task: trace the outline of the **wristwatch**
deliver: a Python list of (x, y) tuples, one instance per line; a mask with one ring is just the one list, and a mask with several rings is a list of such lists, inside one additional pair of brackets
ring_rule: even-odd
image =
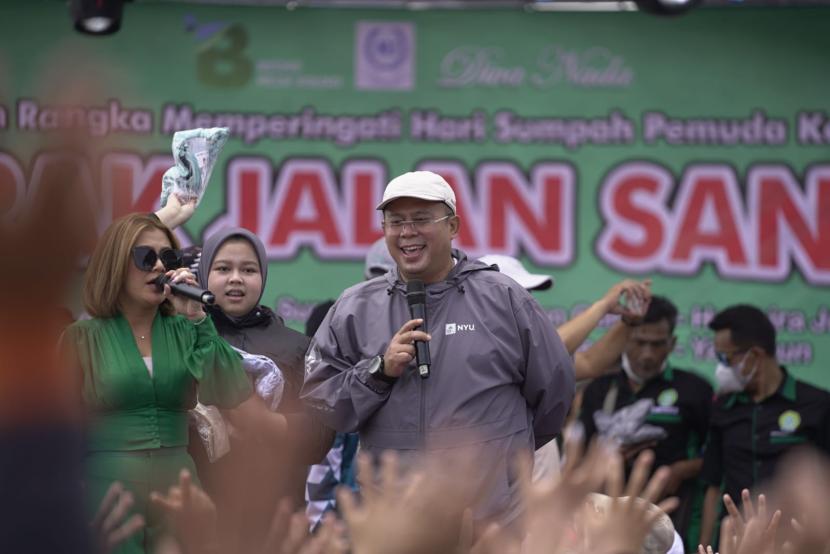
[(397, 377), (394, 377), (384, 374), (384, 360), (382, 356), (377, 356), (372, 359), (368, 369), (369, 375), (381, 381), (392, 384), (397, 381)]

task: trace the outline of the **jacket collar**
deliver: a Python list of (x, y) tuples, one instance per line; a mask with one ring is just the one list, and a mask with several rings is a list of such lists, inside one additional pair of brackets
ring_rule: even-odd
[[(769, 398), (779, 395), (791, 402), (796, 402), (797, 398), (796, 389), (796, 380), (787, 370), (785, 366), (779, 366), (783, 373), (783, 379), (779, 386), (776, 390)], [(732, 408), (736, 402), (747, 404), (752, 402), (750, 396), (746, 392), (732, 393), (725, 398), (724, 407), (728, 409)]]
[[(445, 279), (440, 282), (426, 285), (427, 293), (431, 296), (438, 296), (454, 289), (463, 294), (464, 290), (463, 282), (473, 273), (479, 271), (497, 271), (494, 267), (483, 263), (478, 260), (469, 260), (466, 254), (458, 249), (452, 249), (451, 254), (456, 262)], [(394, 270), (387, 272), (383, 277), (388, 285), (387, 293), (391, 295), (396, 292), (406, 294), (406, 284), (400, 276), (397, 266)]]
[[(653, 381), (661, 380), (665, 382), (670, 383), (674, 381), (674, 376), (675, 376), (673, 367), (670, 362), (667, 361), (666, 365), (666, 369), (659, 374), (643, 383), (643, 386)], [(628, 377), (624, 371), (621, 368), (616, 374), (619, 381), (629, 387), (629, 382)]]
[(243, 329), (267, 324), (277, 317), (271, 309), (263, 305), (259, 305), (243, 316), (237, 318), (226, 314), (216, 305), (207, 308), (218, 330), (228, 329)]

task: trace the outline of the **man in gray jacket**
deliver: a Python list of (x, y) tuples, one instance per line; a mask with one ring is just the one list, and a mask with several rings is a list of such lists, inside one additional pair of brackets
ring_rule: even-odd
[[(387, 246), (398, 269), (347, 289), (332, 307), (316, 333), (306, 357), (306, 376), (302, 396), (329, 426), (343, 432), (358, 432), (363, 450), (375, 455), (386, 449), (397, 450), (404, 463), (415, 461), (421, 452), (475, 449), (477, 479), (489, 488), (473, 511), (477, 520), (497, 519), (508, 523), (518, 515), (518, 487), (511, 463), (520, 450), (531, 452), (558, 435), (574, 394), (573, 362), (540, 306), (520, 284), (481, 262), (468, 260), (464, 253), (451, 247), (459, 228), (455, 195), (444, 179), (435, 173), (421, 171), (403, 174), (389, 182), (378, 209), (383, 211), (383, 228)], [(421, 329), (422, 320), (410, 318), (406, 296), (406, 281), (419, 280), (426, 284), (427, 332)], [(429, 379), (422, 379), (414, 367), (415, 341), (428, 341), (432, 362)]]

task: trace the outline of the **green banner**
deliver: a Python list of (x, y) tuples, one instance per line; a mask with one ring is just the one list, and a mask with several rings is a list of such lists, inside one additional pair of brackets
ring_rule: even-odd
[[(830, 359), (830, 162), (826, 161), (830, 139), (827, 9), (748, 9), (699, 10), (684, 17), (663, 19), (636, 13), (531, 13), (512, 11), (287, 10), (271, 7), (229, 7), (143, 2), (126, 5), (122, 30), (111, 38), (85, 37), (74, 32), (63, 4), (17, 0), (0, 6), (0, 217), (13, 217), (33, 194), (55, 154), (42, 148), (44, 139), (64, 129), (80, 129), (107, 145), (91, 158), (79, 160), (103, 226), (125, 212), (153, 209), (159, 198), (161, 174), (171, 165), (170, 140), (175, 130), (226, 125), (232, 132), (202, 205), (181, 234), (185, 242), (195, 242), (222, 225), (245, 225), (264, 240), (271, 263), (265, 301), (299, 327), (315, 302), (334, 297), (362, 277), (362, 256), (381, 233), (375, 206), (389, 178), (414, 168), (440, 171), (456, 189), (463, 226), (456, 244), (473, 256), (496, 252), (519, 256), (532, 271), (556, 276), (556, 288), (536, 295), (556, 323), (562, 322), (625, 276), (653, 277), (655, 292), (674, 299), (681, 313), (674, 363), (711, 373), (715, 362), (707, 319), (725, 305), (746, 301), (767, 310), (779, 331), (779, 358), (801, 378), (830, 387), (830, 375), (819, 361)], [(78, 82), (89, 88), (82, 101), (65, 102)]]

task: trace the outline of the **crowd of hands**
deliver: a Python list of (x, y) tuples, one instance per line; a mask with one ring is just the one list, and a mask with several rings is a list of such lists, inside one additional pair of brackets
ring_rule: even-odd
[[(474, 524), (469, 506), (474, 505), (478, 484), (467, 477), (475, 474), (475, 460), (426, 459), (417, 471), (403, 473), (395, 453), (385, 453), (376, 465), (364, 455), (358, 458), (361, 495), (343, 489), (337, 495), (342, 521), (329, 514), (311, 535), (304, 511), (283, 501), (275, 511), (266, 540), (257, 554), (493, 554), (638, 553), (660, 512), (649, 508), (655, 501), (662, 510), (669, 511), (677, 504), (673, 498), (661, 500), (669, 478), (666, 468), (651, 473), (652, 452), (640, 452), (626, 481), (623, 458), (612, 446), (596, 442), (583, 451), (580, 433), (566, 432), (562, 476), (532, 482), (530, 456), (516, 461), (523, 515), (508, 526)], [(45, 344), (56, 344), (66, 322), (55, 307), (61, 306), (77, 271), (77, 261), (95, 241), (95, 214), (78, 174), (69, 168), (46, 175), (40, 193), (16, 227), (0, 226), (0, 259), (15, 260), (15, 271), (1, 272), (0, 281), (11, 291), (0, 314), (3, 360), (15, 360), (17, 372), (4, 372), (0, 406), (6, 419), (35, 413), (61, 421), (77, 417), (75, 402), (68, 399), (68, 377)], [(754, 500), (744, 492), (741, 510), (728, 496), (724, 499), (728, 514), (720, 526), (720, 554), (830, 554), (830, 464), (816, 453), (801, 451), (780, 466), (779, 479)], [(216, 505), (184, 469), (176, 485), (151, 495), (151, 502), (168, 522), (169, 537), (158, 545), (154, 554), (231, 554), (223, 545)], [(121, 484), (113, 482), (90, 526), (102, 553), (108, 554), (145, 526), (142, 516), (131, 513), (135, 499)], [(589, 312), (621, 314), (619, 299), (623, 292), (637, 293), (631, 281), (614, 286)], [(602, 514), (586, 507), (590, 492), (603, 491), (613, 499)], [(173, 200), (170, 226), (180, 225), (192, 215), (191, 207), (179, 207)], [(67, 134), (62, 142), (78, 152), (86, 146), (81, 138)], [(701, 545), (698, 554), (715, 554), (710, 546)], [(572, 342), (582, 342), (578, 332)]]
[[(661, 498), (670, 478), (668, 470), (649, 471), (654, 457), (648, 450), (638, 455), (626, 481), (622, 455), (604, 443), (593, 443), (583, 452), (580, 433), (568, 432), (565, 441), (565, 460), (561, 477), (530, 481), (530, 458), (516, 461), (523, 515), (509, 525), (473, 523), (470, 506), (474, 505), (479, 485), (468, 477), (477, 475), (475, 460), (425, 460), (417, 471), (402, 472), (395, 453), (384, 454), (376, 465), (364, 456), (359, 458), (360, 497), (345, 489), (338, 493), (340, 521), (330, 514), (312, 534), (301, 507), (282, 502), (273, 515), (269, 533), (256, 554), (445, 554), (632, 554), (640, 552), (648, 532), (661, 513), (649, 508), (654, 503), (669, 512), (677, 501)], [(10, 231), (0, 228), (0, 258), (16, 260), (16, 271), (3, 273), (10, 295), (0, 316), (3, 358), (15, 361), (17, 371), (4, 373), (0, 405), (6, 418), (33, 413), (63, 421), (78, 417), (65, 372), (44, 343), (56, 344), (65, 322), (54, 309), (66, 295), (85, 239), (84, 225), (89, 223), (78, 189), (62, 178), (59, 186), (49, 186), (25, 223)], [(830, 554), (830, 465), (816, 453), (801, 452), (779, 466), (779, 477), (766, 494), (753, 499), (745, 493), (740, 511), (731, 498), (724, 499), (728, 514), (721, 524), (719, 554)], [(237, 554), (223, 545), (217, 508), (209, 497), (185, 470), (174, 487), (152, 494), (151, 502), (168, 522), (169, 538), (158, 545), (153, 554)], [(91, 525), (102, 552), (108, 553), (146, 525), (141, 516), (132, 514), (133, 496), (118, 483), (113, 483)], [(599, 315), (617, 311), (623, 283), (596, 304)], [(613, 499), (601, 513), (586, 507), (590, 492), (603, 491)], [(702, 545), (698, 554), (715, 554), (709, 545)]]
[[(474, 524), (470, 507), (481, 492), (478, 482), (465, 476), (474, 475), (474, 458), (461, 456), (426, 459), (415, 471), (403, 472), (397, 454), (386, 451), (375, 465), (366, 454), (357, 456), (361, 489), (359, 495), (345, 488), (338, 491), (338, 506), (342, 521), (329, 512), (312, 535), (303, 510), (295, 511), (287, 499), (279, 504), (259, 554), (558, 554), (638, 554), (655, 522), (678, 505), (675, 497), (663, 498), (670, 471), (664, 467), (652, 472), (653, 453), (645, 450), (636, 458), (626, 480), (623, 456), (609, 443), (594, 442), (585, 450), (578, 426), (566, 432), (564, 465), (560, 477), (531, 481), (532, 462), (529, 456), (515, 460), (523, 514), (511, 524)], [(719, 554), (830, 554), (830, 463), (813, 451), (800, 451), (785, 462), (778, 480), (754, 499), (744, 490), (741, 510), (727, 494), (724, 498), (727, 514), (720, 527)], [(183, 469), (178, 482), (167, 491), (152, 493), (151, 502), (166, 518), (170, 536), (159, 544), (154, 554), (224, 554), (223, 537), (218, 536), (217, 511), (209, 496), (193, 482), (191, 475)], [(145, 524), (140, 515), (129, 515), (133, 496), (117, 483), (112, 485), (91, 525), (103, 552), (108, 553)], [(601, 508), (589, 502), (589, 494), (602, 491), (612, 499)], [(715, 554), (713, 547), (701, 544), (697, 554)]]
[[(742, 490), (741, 510), (728, 494), (723, 499), (727, 514), (721, 522), (719, 549), (720, 554), (830, 554), (830, 464), (827, 459), (817, 452), (805, 449), (791, 454), (779, 471), (776, 480), (769, 486), (769, 494), (758, 494), (754, 501), (748, 489)], [(716, 554), (715, 550), (710, 546), (698, 545), (698, 554)]]

